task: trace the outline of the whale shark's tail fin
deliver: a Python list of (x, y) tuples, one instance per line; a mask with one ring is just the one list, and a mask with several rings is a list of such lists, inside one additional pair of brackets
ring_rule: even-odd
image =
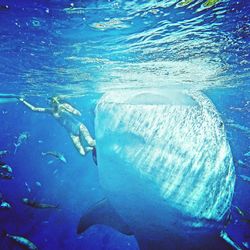
[(103, 199), (95, 204), (87, 210), (87, 211), (81, 218), (78, 225), (77, 229), (77, 233), (79, 234), (85, 231), (90, 227), (93, 225), (100, 224), (112, 227), (113, 228), (124, 234), (128, 235), (132, 235), (133, 234), (130, 230), (128, 226), (123, 220), (116, 212), (107, 199)]

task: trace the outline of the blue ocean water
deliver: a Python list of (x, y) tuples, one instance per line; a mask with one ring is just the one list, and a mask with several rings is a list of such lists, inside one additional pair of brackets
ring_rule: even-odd
[[(234, 206), (237, 206), (250, 215), (249, 183), (243, 180), (240, 175), (250, 176), (250, 115), (249, 58), (250, 26), (249, 17), (250, 5), (248, 1), (183, 1), (171, 0), (159, 1), (126, 0), (108, 1), (26, 1), (1, 1), (0, 12), (0, 93), (22, 95), (34, 105), (44, 107), (48, 106), (48, 97), (60, 95), (82, 112), (82, 121), (94, 136), (95, 106), (102, 94), (111, 90), (159, 88), (198, 89), (207, 94), (216, 106), (224, 122), (228, 138), (233, 154), (237, 177), (232, 209), (233, 218), (226, 230), (232, 239), (244, 249), (250, 242), (250, 225), (243, 221)], [(16, 235), (22, 235), (31, 240), (41, 249), (80, 249), (92, 250), (139, 249), (136, 240), (133, 236), (126, 236), (110, 228), (100, 225), (92, 227), (80, 236), (76, 234), (77, 223), (85, 210), (95, 202), (103, 198), (104, 194), (98, 179), (98, 169), (93, 162), (91, 154), (83, 158), (74, 147), (66, 130), (49, 115), (32, 112), (19, 102), (0, 103), (0, 150), (7, 150), (8, 154), (0, 159), (13, 167), (14, 179), (10, 181), (0, 179), (0, 190), (4, 199), (12, 205), (12, 209), (0, 212), (0, 229)], [(24, 205), (20, 200), (25, 197), (32, 198), (45, 202), (59, 205), (58, 209), (41, 211)], [(57, 151), (63, 153), (67, 160), (66, 164), (47, 156), (42, 156), (42, 152)], [(12, 241), (1, 235), (0, 250), (19, 249)], [(29, 136), (14, 155), (15, 145), (22, 132), (27, 132)]]

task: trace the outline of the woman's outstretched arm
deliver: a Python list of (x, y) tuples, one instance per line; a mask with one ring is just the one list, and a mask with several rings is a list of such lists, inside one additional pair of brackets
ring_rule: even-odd
[(46, 108), (36, 107), (29, 103), (25, 100), (23, 99), (25, 98), (19, 98), (19, 99), (22, 103), (33, 111), (38, 112), (51, 112), (51, 109), (50, 108)]

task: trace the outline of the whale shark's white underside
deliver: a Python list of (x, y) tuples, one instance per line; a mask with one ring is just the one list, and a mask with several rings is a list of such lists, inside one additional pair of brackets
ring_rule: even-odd
[[(132, 232), (137, 238), (142, 249), (199, 249), (206, 244), (206, 249), (210, 248), (215, 249), (211, 240), (218, 236), (228, 213), (231, 204), (235, 182), (235, 174), (230, 147), (227, 141), (224, 125), (215, 107), (205, 95), (199, 92), (163, 91), (125, 91), (105, 94), (100, 100), (96, 108), (96, 117), (95, 122), (97, 157), (100, 181), (104, 189), (113, 214), (118, 217), (110, 224), (109, 219), (99, 222), (98, 215), (91, 214), (92, 217), (98, 219), (88, 223), (101, 223), (113, 226), (117, 224), (120, 231), (128, 234)], [(120, 217), (120, 224), (115, 222)], [(97, 211), (101, 210), (100, 203)]]

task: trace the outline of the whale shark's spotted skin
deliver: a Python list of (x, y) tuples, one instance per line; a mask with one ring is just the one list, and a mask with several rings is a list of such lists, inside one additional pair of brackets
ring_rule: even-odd
[(99, 102), (96, 109), (96, 132), (97, 152), (100, 180), (110, 202), (117, 212), (121, 216), (138, 238), (146, 238), (153, 241), (165, 241), (171, 243), (168, 249), (182, 246), (182, 244), (198, 246), (203, 239), (213, 234), (219, 234), (227, 215), (231, 204), (235, 182), (235, 172), (230, 148), (227, 141), (223, 123), (215, 107), (205, 95), (199, 92), (159, 91), (124, 91), (105, 94)]

